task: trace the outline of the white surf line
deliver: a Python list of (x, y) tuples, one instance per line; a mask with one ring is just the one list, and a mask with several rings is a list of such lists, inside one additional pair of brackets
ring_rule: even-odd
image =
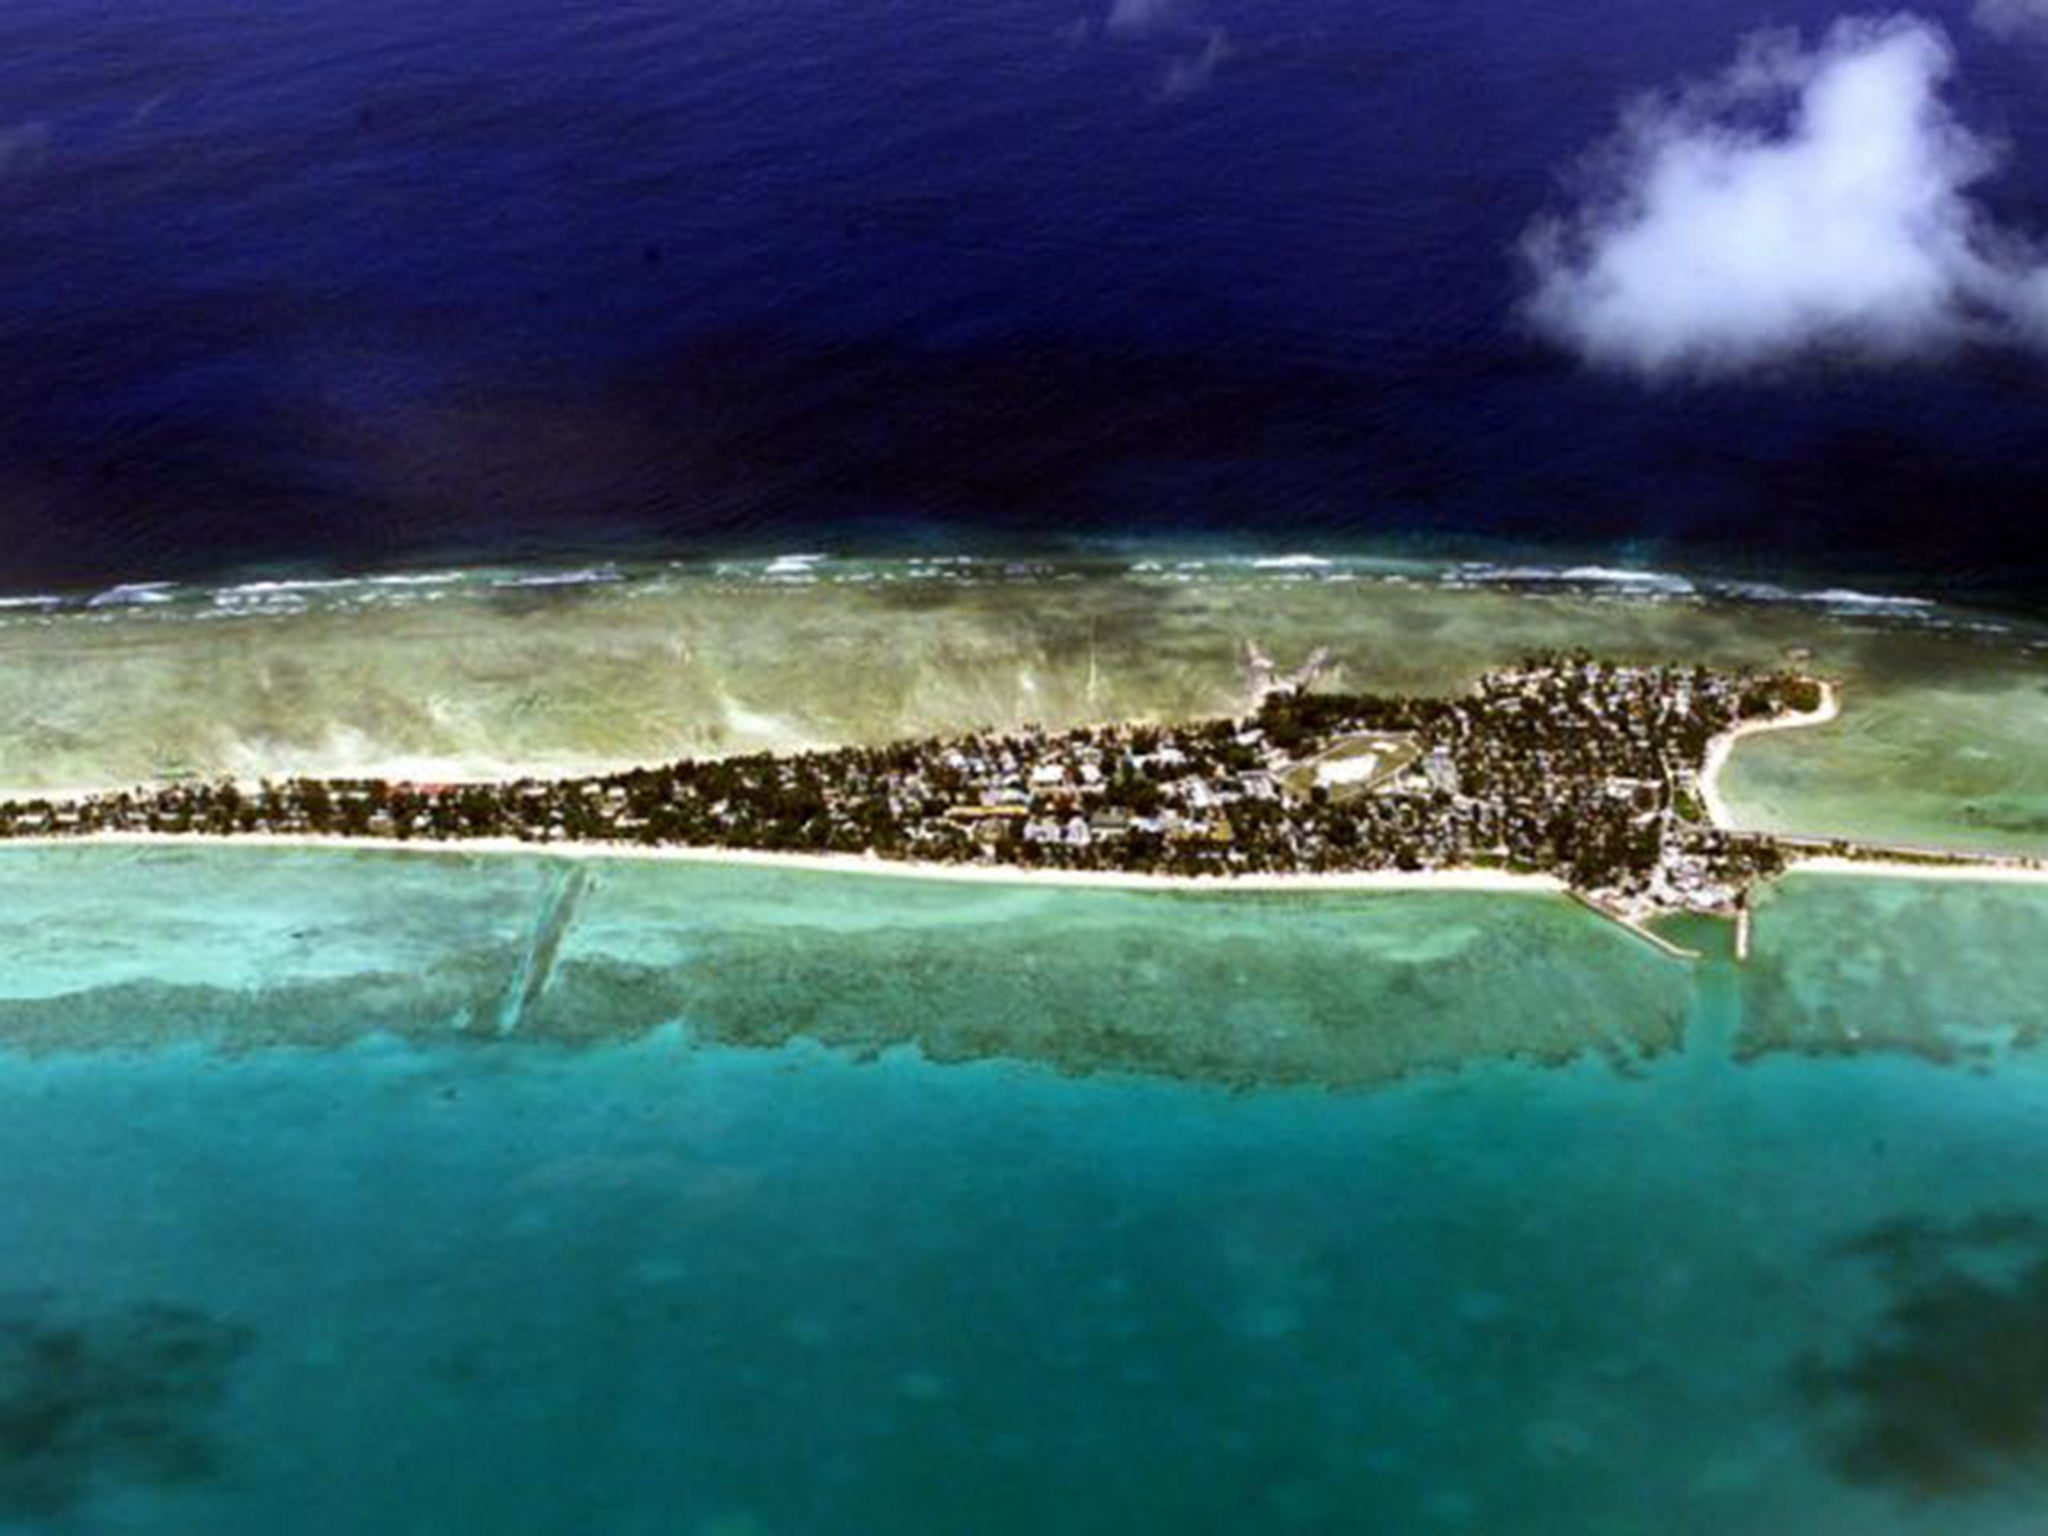
[(1779, 731), (1817, 726), (1835, 720), (1840, 715), (1840, 694), (1835, 683), (1824, 680), (1820, 684), (1822, 695), (1820, 704), (1813, 710), (1775, 716), (1764, 720), (1742, 723), (1714, 737), (1708, 746), (1706, 757), (1698, 776), (1699, 792), (1709, 823), (1720, 831), (1740, 831), (1733, 813), (1719, 787), (1719, 778), (1738, 742), (1748, 737)]

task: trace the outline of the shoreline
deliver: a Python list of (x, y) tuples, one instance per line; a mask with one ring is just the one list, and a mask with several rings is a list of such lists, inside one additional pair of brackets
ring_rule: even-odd
[(448, 839), (355, 838), (259, 834), (107, 832), (73, 836), (36, 836), (0, 840), (0, 854), (11, 848), (51, 850), (72, 847), (248, 847), (278, 850), (375, 852), (439, 856), (472, 855), (693, 864), (960, 883), (1150, 891), (1164, 890), (1227, 893), (1459, 891), (1505, 894), (1565, 894), (1569, 887), (1555, 876), (1466, 866), (1431, 870), (1199, 876), (1037, 868), (1015, 865), (896, 860), (861, 854), (781, 853), (758, 850), (581, 842), (533, 843), (507, 838)]
[(1822, 725), (1837, 719), (1841, 714), (1840, 691), (1834, 681), (1822, 679), (1822, 701), (1814, 710), (1740, 724), (1710, 740), (1698, 777), (1699, 794), (1709, 825), (1726, 832), (1742, 831), (1718, 783), (1721, 775), (1727, 766), (1737, 744), (1753, 736)]
[[(645, 764), (609, 757), (576, 757), (548, 763), (513, 763), (497, 759), (424, 758), (415, 756), (345, 764), (317, 771), (283, 770), (257, 774), (228, 773), (218, 776), (242, 785), (305, 778), (379, 779), (396, 784), (499, 788), (524, 782), (602, 777), (631, 771)], [(150, 792), (183, 782), (213, 783), (216, 775), (195, 775), (184, 781), (163, 778), (109, 782), (88, 786), (0, 786), (0, 803), (46, 801), (54, 803), (109, 797), (125, 793)]]
[[(0, 859), (10, 847), (42, 852), (79, 847), (253, 849), (262, 851), (499, 858), (688, 865), (999, 887), (1215, 896), (1459, 893), (1563, 898), (1681, 964), (1697, 964), (1702, 955), (1661, 935), (1640, 919), (1578, 891), (1554, 875), (1465, 866), (1430, 870), (1197, 876), (1032, 868), (1012, 865), (893, 860), (870, 855), (767, 852), (762, 850), (620, 845), (594, 842), (539, 844), (504, 838), (438, 841), (291, 835), (109, 832), (82, 836), (40, 836), (0, 840)], [(1942, 864), (1820, 854), (1796, 861), (1767, 885), (1808, 872), (1821, 877), (2048, 885), (2048, 867), (1986, 862)], [(1737, 913), (1737, 962), (1748, 959), (1749, 911)]]
[(1778, 879), (1809, 873), (1826, 877), (1863, 876), (1871, 878), (2017, 884), (2048, 884), (2048, 866), (2034, 866), (1986, 860), (1982, 862), (1926, 863), (1880, 858), (1862, 859), (1833, 855), (1798, 859)]

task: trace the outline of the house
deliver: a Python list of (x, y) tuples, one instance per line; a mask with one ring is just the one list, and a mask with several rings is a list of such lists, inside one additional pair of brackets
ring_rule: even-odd
[(1089, 819), (1089, 827), (1093, 837), (1099, 840), (1112, 840), (1124, 838), (1132, 828), (1132, 815), (1127, 809), (1120, 807), (1107, 807), (1096, 811)]

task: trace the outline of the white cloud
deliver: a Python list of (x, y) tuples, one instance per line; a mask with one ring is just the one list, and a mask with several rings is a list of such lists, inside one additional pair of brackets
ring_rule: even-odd
[(1653, 376), (1728, 373), (1820, 354), (1880, 362), (1925, 355), (1967, 340), (2048, 344), (2048, 266), (2024, 240), (1990, 222), (1968, 195), (1996, 166), (1996, 152), (1957, 121), (1941, 94), (1955, 62), (1945, 35), (1929, 22), (1903, 17), (1842, 22), (1814, 49), (1783, 33), (1752, 39), (1731, 69), (1712, 82), (1641, 102), (1626, 114), (1620, 134), (1585, 168), (1580, 207), (1536, 222), (1523, 241), (1534, 280), (1525, 311), (1538, 328), (1593, 363)]
[(1973, 13), (1975, 23), (1994, 35), (2005, 38), (2015, 37), (2033, 31), (2048, 37), (2048, 0), (1977, 0)]
[(1108, 32), (1126, 34), (1139, 34), (1155, 30), (1173, 21), (1179, 0), (1114, 0), (1104, 25)]

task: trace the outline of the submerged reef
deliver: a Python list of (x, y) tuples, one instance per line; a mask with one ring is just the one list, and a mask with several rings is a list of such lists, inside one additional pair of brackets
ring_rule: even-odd
[(134, 1050), (187, 1041), (222, 1052), (337, 1047), (377, 1035), (440, 1043), (516, 1041), (567, 1048), (673, 1032), (690, 1041), (769, 1048), (809, 1039), (859, 1055), (908, 1047), (936, 1060), (1015, 1059), (1074, 1073), (1122, 1071), (1221, 1083), (1361, 1086), (1506, 1055), (1558, 1061), (1594, 1051), (1624, 1062), (1672, 1051), (1682, 1039), (1689, 1008), (1689, 971), (1562, 898), (1547, 894), (1152, 892), (976, 885), (650, 862), (564, 867), (546, 856), (478, 858), (224, 845), (0, 849), (0, 944), (12, 925), (42, 935), (33, 956), (0, 977), (0, 1046), (25, 1051)]
[(124, 1483), (178, 1485), (202, 1482), (216, 1471), (211, 1418), (226, 1394), (234, 1369), (251, 1344), (249, 1330), (182, 1305), (143, 1303), (93, 1311), (44, 1295), (0, 1297), (0, 1523), (65, 1520), (106, 1486)]
[(1017, 1060), (1073, 1073), (1119, 1071), (1218, 1083), (1364, 1086), (1505, 1057), (1555, 1062), (1592, 1054), (1626, 1065), (1680, 1051), (1703, 998), (1727, 993), (1730, 1010), (1711, 1033), (1738, 1057), (1901, 1050), (1933, 1059), (1980, 1060), (2048, 1036), (2048, 886), (1794, 874), (1773, 885), (1755, 911), (1755, 943), (1747, 964), (1684, 965), (1556, 895), (1533, 893), (1066, 889), (1037, 884), (972, 884), (666, 862), (289, 848), (226, 844), (52, 845), (0, 850), (0, 1048), (40, 1053), (198, 1045), (220, 1052), (342, 1047), (375, 1036), (444, 1043), (517, 1041), (566, 1049), (674, 1032), (680, 1040), (770, 1049), (806, 1039), (860, 1055), (908, 1048), (938, 1061)]
[(1764, 890), (1755, 908), (1756, 945), (1744, 970), (1745, 1010), (1736, 1052), (1750, 1058), (1788, 1050), (1817, 1054), (1900, 1051), (1940, 1060), (1985, 1061), (2005, 1049), (2039, 1046), (2048, 1035), (2048, 886), (1960, 880), (1823, 878), (1796, 874)]
[(1873, 1326), (1838, 1355), (1812, 1354), (1797, 1362), (1795, 1382), (1820, 1415), (1824, 1445), (1837, 1474), (1854, 1483), (1898, 1491), (1920, 1500), (1964, 1498), (2048, 1474), (2048, 1223), (2030, 1211), (1991, 1212), (1949, 1226), (1916, 1219), (1881, 1223), (1843, 1244), (1842, 1255), (1865, 1269), (1884, 1297)]

